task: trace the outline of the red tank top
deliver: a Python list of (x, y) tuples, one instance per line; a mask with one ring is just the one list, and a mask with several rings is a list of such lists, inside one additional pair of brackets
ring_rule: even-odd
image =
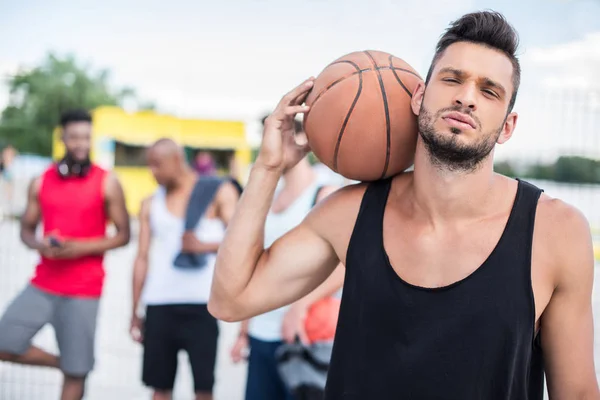
[[(104, 201), (104, 179), (107, 171), (93, 164), (87, 176), (66, 178), (60, 177), (54, 165), (44, 172), (41, 182), (39, 197), (44, 235), (54, 232), (58, 238), (65, 240), (85, 240), (102, 238), (106, 235), (107, 217)], [(94, 255), (73, 259), (49, 259), (42, 256), (31, 281), (32, 284), (42, 290), (61, 295), (97, 298), (101, 296), (104, 278), (103, 255)]]

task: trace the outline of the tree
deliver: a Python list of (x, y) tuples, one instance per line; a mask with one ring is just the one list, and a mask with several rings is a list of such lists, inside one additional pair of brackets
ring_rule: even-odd
[(594, 183), (600, 183), (600, 161), (585, 158), (576, 156), (563, 156), (556, 161), (555, 168), (555, 180), (563, 182)]
[[(14, 145), (19, 151), (49, 156), (52, 149), (52, 132), (58, 123), (62, 112), (69, 108), (84, 108), (90, 110), (101, 105), (121, 105), (125, 99), (136, 97), (132, 88), (111, 89), (108, 84), (109, 76), (108, 70), (93, 71), (87, 66), (80, 66), (72, 55), (62, 58), (49, 53), (44, 61), (38, 66), (30, 70), (20, 72), (8, 79), (10, 98), (9, 103), (0, 116), (0, 141)], [(148, 108), (154, 108), (154, 104), (148, 103)]]
[(494, 171), (498, 173), (507, 176), (512, 177), (516, 177), (517, 175), (511, 163), (507, 161), (500, 161), (502, 162), (497, 162), (494, 166)]

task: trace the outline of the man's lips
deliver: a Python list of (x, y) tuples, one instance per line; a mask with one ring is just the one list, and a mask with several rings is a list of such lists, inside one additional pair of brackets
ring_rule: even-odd
[(441, 117), (451, 125), (463, 129), (476, 129), (476, 124), (472, 117), (462, 113), (458, 112), (452, 112), (445, 114)]

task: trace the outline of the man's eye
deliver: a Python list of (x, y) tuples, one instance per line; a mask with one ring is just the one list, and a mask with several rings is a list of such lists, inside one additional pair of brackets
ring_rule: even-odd
[(493, 91), (488, 89), (484, 89), (483, 92), (497, 98), (499, 96)]

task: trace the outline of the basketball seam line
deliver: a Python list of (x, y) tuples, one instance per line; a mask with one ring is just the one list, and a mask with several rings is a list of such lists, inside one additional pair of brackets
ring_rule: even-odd
[(382, 174), (379, 179), (384, 179), (386, 173), (389, 166), (391, 139), (390, 132), (391, 128), (390, 123), (390, 119), (389, 106), (387, 101), (387, 97), (383, 80), (380, 70), (377, 68), (377, 64), (375, 60), (371, 54), (367, 51), (364, 53), (369, 57), (376, 69), (377, 76), (379, 83), (381, 91), (386, 121), (386, 155), (384, 167)]
[[(413, 75), (418, 78), (422, 79), (418, 74), (411, 70), (404, 68), (392, 66), (391, 69), (403, 71)], [(369, 68), (361, 69), (362, 72), (379, 69), (389, 69), (391, 68), (388, 66), (380, 66), (376, 64), (374, 68)], [(344, 63), (348, 63), (351, 61), (347, 60), (341, 60), (330, 63), (325, 69), (333, 65)], [(392, 54), (391, 58), (395, 58)]]
[(344, 76), (331, 83), (320, 92), (315, 98), (312, 104), (314, 106), (318, 99), (323, 95), (332, 87), (346, 79), (358, 74), (361, 74), (362, 71), (358, 65), (350, 61), (342, 61), (339, 63), (347, 63), (352, 65), (352, 66), (357, 70), (349, 75), (345, 76)]
[[(396, 72), (393, 68), (391, 68), (393, 73), (395, 77), (398, 82), (409, 96), (411, 98), (412, 98), (412, 94), (406, 86), (405, 86), (400, 78)], [(389, 57), (390, 67), (393, 67), (393, 56), (391, 56)]]
[(336, 143), (336, 146), (334, 152), (333, 168), (335, 172), (338, 172), (338, 161), (339, 151), (343, 135), (345, 131), (348, 122), (352, 114), (352, 112), (361, 94), (362, 90), (362, 84), (363, 80), (362, 77), (362, 73), (359, 66), (353, 62), (347, 61), (350, 64), (358, 71), (359, 83), (356, 95), (340, 129)]
[[(317, 95), (313, 101), (313, 106), (322, 95), (323, 95), (332, 87), (346, 79), (361, 73), (364, 72), (383, 70), (391, 69), (397, 77), (396, 71), (403, 71), (409, 73), (418, 77), (419, 76), (410, 71), (402, 68), (396, 67), (391, 68), (388, 66), (377, 66), (377, 68), (370, 68), (360, 69), (356, 64), (352, 65), (356, 68), (358, 67), (357, 71), (354, 72), (346, 76), (342, 77), (331, 83), (326, 87)], [(344, 60), (329, 64), (331, 65), (343, 63), (347, 63), (351, 64), (351, 61)]]

